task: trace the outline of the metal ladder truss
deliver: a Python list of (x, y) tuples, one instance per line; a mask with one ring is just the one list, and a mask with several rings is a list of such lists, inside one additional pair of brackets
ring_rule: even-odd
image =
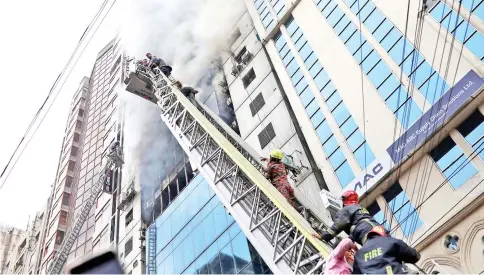
[(100, 176), (97, 182), (93, 185), (88, 200), (83, 205), (79, 214), (75, 219), (73, 225), (66, 235), (61, 245), (58, 253), (54, 255), (54, 258), (51, 263), (48, 274), (60, 274), (66, 262), (73, 245), (77, 238), (83, 225), (88, 218), (90, 212), (101, 192), (105, 181), (110, 170), (116, 167), (120, 167), (123, 163), (122, 152), (118, 147), (119, 150), (113, 150), (108, 154), (106, 156), (107, 161), (100, 173)]
[(148, 274), (156, 274), (156, 222), (155, 222), (150, 226), (149, 231), (149, 250), (148, 269)]
[[(277, 274), (308, 274), (321, 273), (324, 263), (324, 259), (328, 257), (331, 247), (312, 237), (313, 227), (321, 227), (325, 225), (308, 209), (298, 204), (297, 208), (292, 207), (282, 195), (267, 180), (261, 172), (263, 167), (250, 151), (225, 127), (221, 125), (200, 106), (195, 107), (178, 89), (173, 86), (173, 82), (161, 74), (145, 73), (137, 69), (138, 74), (145, 74), (152, 82), (152, 86), (162, 112), (161, 117), (190, 158), (197, 164), (201, 173), (237, 222), (249, 240), (273, 272)], [(136, 77), (134, 73), (128, 75), (132, 77)]]

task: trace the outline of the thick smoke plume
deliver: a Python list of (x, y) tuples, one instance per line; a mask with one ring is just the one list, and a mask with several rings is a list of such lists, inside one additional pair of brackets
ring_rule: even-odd
[(126, 40), (126, 48), (131, 55), (141, 58), (148, 52), (160, 57), (173, 66), (173, 73), (180, 81), (192, 85), (196, 84), (211, 66), (211, 62), (220, 55), (220, 53), (228, 48), (234, 25), (240, 18), (246, 9), (242, 0), (135, 0), (131, 4), (128, 22), (123, 29), (123, 36)]
[[(204, 78), (209, 70), (213, 68), (212, 61), (230, 46), (233, 27), (245, 11), (244, 2), (239, 0), (132, 0), (128, 7), (121, 34), (123, 38), (123, 44), (128, 54), (138, 59), (145, 59), (145, 54), (149, 52), (163, 59), (173, 67), (172, 75), (183, 83), (194, 86), (201, 85), (202, 91), (198, 97), (202, 95), (204, 89), (209, 89), (207, 82), (213, 82), (213, 77)], [(170, 172), (176, 161), (183, 157), (183, 152), (170, 132), (159, 117), (160, 111), (157, 105), (123, 91), (121, 98), (124, 106), (125, 136), (124, 149), (126, 160), (124, 180), (129, 180), (134, 177), (139, 177), (141, 184), (141, 191), (142, 201), (151, 196), (166, 174)]]

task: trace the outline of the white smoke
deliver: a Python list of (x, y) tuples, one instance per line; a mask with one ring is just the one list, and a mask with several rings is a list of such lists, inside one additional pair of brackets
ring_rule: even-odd
[(245, 11), (244, 1), (239, 0), (134, 0), (129, 9), (127, 22), (123, 27), (122, 38), (126, 40), (125, 46), (130, 55), (134, 55), (138, 58), (143, 58), (148, 51), (163, 59), (173, 67), (173, 75), (183, 83), (190, 85), (195, 85), (211, 66), (212, 60), (219, 57), (220, 53), (229, 47), (230, 39), (234, 26)]
[[(143, 59), (148, 51), (161, 58), (174, 68), (172, 73), (175, 78), (188, 85), (194, 86), (201, 81), (206, 74), (213, 66), (212, 61), (219, 57), (221, 52), (229, 48), (234, 26), (246, 10), (242, 0), (132, 0), (127, 7), (121, 33), (123, 44), (129, 56), (133, 56), (137, 59)], [(120, 98), (124, 105), (125, 115), (124, 119), (125, 123), (124, 131), (125, 135), (124, 150), (127, 162), (125, 166), (125, 180), (139, 176), (141, 171), (141, 198), (151, 196), (151, 192), (155, 188), (174, 165), (175, 158), (178, 160), (183, 157), (183, 152), (170, 132), (160, 119), (160, 111), (157, 105), (130, 94), (123, 92)], [(205, 85), (200, 85), (205, 89), (210, 89)]]

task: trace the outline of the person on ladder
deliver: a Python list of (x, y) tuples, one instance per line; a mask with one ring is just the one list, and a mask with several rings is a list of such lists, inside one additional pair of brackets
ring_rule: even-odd
[(147, 53), (146, 56), (149, 60), (148, 68), (149, 67), (154, 72), (155, 72), (154, 69), (157, 68), (164, 74), (168, 77), (171, 74), (172, 68), (166, 64), (164, 60), (155, 56), (151, 56), (153, 55), (151, 53)]
[(276, 188), (287, 200), (293, 207), (295, 207), (294, 198), (294, 191), (289, 182), (287, 177), (288, 177), (287, 171), (285, 165), (282, 161), (283, 157), (283, 152), (280, 150), (275, 150), (270, 153), (270, 158), (261, 158), (262, 161), (268, 161), (267, 167), (265, 169), (265, 177), (271, 181), (271, 182)]
[(367, 240), (361, 248), (355, 255), (355, 258), (353, 266), (353, 274), (407, 274), (412, 273), (404, 263), (416, 264), (421, 257), (417, 250), (409, 246), (401, 240), (388, 236), (387, 232), (383, 230), (371, 230), (367, 236)]
[(198, 90), (197, 90), (192, 87), (185, 85), (184, 87), (180, 81), (177, 81), (173, 84), (178, 87), (184, 96), (188, 98), (195, 106), (198, 106), (198, 102), (196, 101), (195, 96), (198, 92)]
[(328, 242), (337, 236), (340, 232), (345, 231), (350, 237), (354, 241), (362, 245), (366, 242), (368, 233), (373, 230), (383, 230), (386, 234), (390, 233), (376, 221), (365, 208), (359, 205), (359, 196), (354, 190), (348, 190), (343, 193), (341, 197), (343, 204), (343, 208), (337, 212), (333, 225), (322, 233), (321, 235), (315, 233), (313, 236)]

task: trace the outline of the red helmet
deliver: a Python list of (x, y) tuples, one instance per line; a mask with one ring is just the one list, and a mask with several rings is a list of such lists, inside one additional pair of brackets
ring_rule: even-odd
[(357, 192), (356, 192), (352, 190), (347, 190), (349, 191), (345, 191), (341, 196), (342, 201), (344, 206), (355, 204), (358, 204), (359, 200), (359, 196), (358, 196)]

